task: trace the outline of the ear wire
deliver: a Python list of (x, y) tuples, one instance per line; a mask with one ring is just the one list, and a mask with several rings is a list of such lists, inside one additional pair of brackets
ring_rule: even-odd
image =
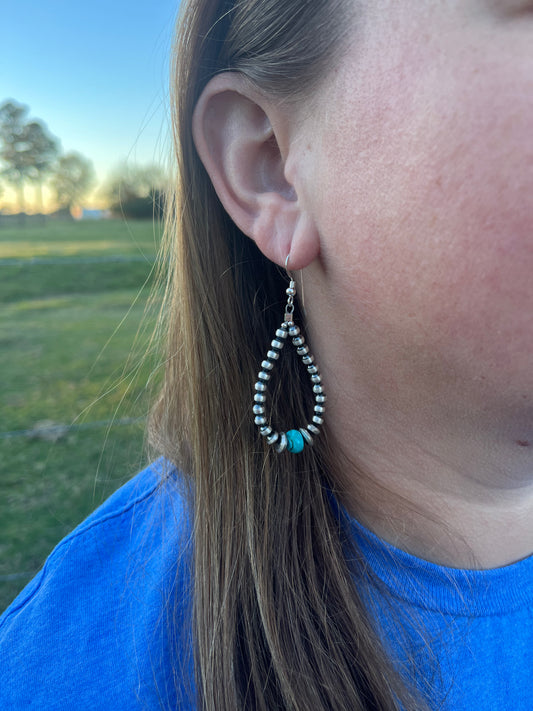
[[(303, 315), (306, 316), (305, 303), (304, 275), (303, 270), (300, 270), (301, 278), (301, 294), (299, 298), (300, 302), (300, 307)], [(290, 259), (290, 253), (286, 256), (285, 265), (285, 270), (291, 282), (295, 282), (293, 274), (288, 267)]]

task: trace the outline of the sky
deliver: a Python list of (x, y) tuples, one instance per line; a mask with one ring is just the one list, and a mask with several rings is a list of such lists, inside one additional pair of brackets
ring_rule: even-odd
[(0, 36), (0, 103), (9, 98), (29, 106), (29, 118), (40, 118), (60, 141), (63, 152), (77, 151), (92, 161), (100, 185), (122, 164), (164, 164), (170, 151), (168, 97), (168, 67), (174, 26), (179, 0), (129, 0), (92, 0), (84, 2), (77, 0), (3, 0), (2, 5)]

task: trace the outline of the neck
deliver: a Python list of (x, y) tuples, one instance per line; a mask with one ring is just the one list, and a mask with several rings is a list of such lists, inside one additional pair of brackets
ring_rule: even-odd
[(375, 533), (397, 547), (426, 560), (451, 567), (484, 569), (504, 566), (530, 555), (533, 550), (533, 449), (523, 441), (488, 435), (468, 425), (467, 420), (459, 421), (454, 429), (443, 425), (437, 413), (421, 407), (415, 417), (399, 417), (397, 409), (393, 416), (384, 404), (372, 413), (372, 407), (357, 407), (358, 421), (354, 426), (354, 397), (346, 399), (345, 391), (329, 399), (328, 426), (342, 454), (341, 481), (346, 506), (351, 513)]
[(492, 568), (506, 565), (533, 554), (533, 384), (525, 352), (511, 348), (478, 347), (457, 319), (432, 326), (400, 299), (399, 307), (381, 283), (375, 288), (373, 275), (366, 279), (364, 270), (345, 272), (332, 254), (310, 266), (306, 289), (309, 336), (322, 373), (328, 399), (325, 425), (339, 458), (336, 469), (348, 511), (384, 539), (414, 555), (442, 565), (463, 568)]

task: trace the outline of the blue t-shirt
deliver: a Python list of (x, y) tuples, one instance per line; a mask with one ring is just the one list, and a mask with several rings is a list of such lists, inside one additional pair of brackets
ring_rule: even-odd
[[(41, 710), (106, 709), (129, 711), (136, 709), (195, 709), (191, 621), (192, 546), (186, 481), (160, 461), (130, 481), (54, 549), (43, 569), (0, 618), (0, 710), (37, 709)], [(477, 709), (525, 711), (533, 708), (533, 685), (528, 658), (533, 654), (533, 557), (503, 568), (486, 571), (467, 571), (436, 566), (388, 546), (352, 519), (347, 519), (349, 534), (355, 538), (377, 580), (363, 595), (375, 615), (376, 625), (396, 666), (423, 689), (431, 688), (432, 708), (450, 711), (470, 711)]]

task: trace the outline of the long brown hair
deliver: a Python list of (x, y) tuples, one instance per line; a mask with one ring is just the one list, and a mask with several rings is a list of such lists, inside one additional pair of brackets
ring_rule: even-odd
[[(191, 127), (193, 109), (205, 84), (214, 74), (226, 70), (241, 71), (263, 91), (292, 100), (311, 92), (343, 50), (343, 29), (355, 6), (341, 0), (182, 0), (173, 74), (177, 185), (167, 227), (169, 272), (162, 325), (167, 343), (165, 381), (151, 420), (151, 442), (194, 482), (194, 619), (196, 682), (200, 709), (216, 711), (291, 709), (301, 711), (415, 708), (413, 701), (398, 679), (381, 648), (357, 589), (365, 568), (347, 567), (341, 527), (327, 497), (332, 463), (325, 433), (300, 455), (276, 454), (257, 433), (251, 413), (254, 384), (259, 365), (284, 312), (286, 278), (236, 227), (224, 211), (194, 148)], [(272, 395), (272, 414), (282, 429), (306, 422), (313, 405), (306, 378), (300, 383), (300, 365), (289, 353), (281, 359)]]

